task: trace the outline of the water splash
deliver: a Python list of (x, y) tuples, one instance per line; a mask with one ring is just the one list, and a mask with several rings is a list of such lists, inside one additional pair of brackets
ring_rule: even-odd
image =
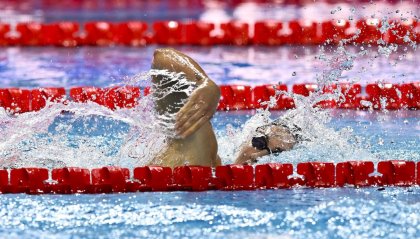
[(128, 79), (125, 84), (135, 85), (142, 84), (146, 81), (150, 83), (150, 76), (163, 76), (174, 82), (168, 90), (146, 96), (142, 96), (135, 108), (111, 110), (92, 102), (82, 103), (71, 102), (59, 103), (48, 102), (46, 107), (37, 112), (12, 115), (0, 107), (0, 138), (5, 139), (0, 142), (0, 168), (25, 167), (44, 167), (51, 168), (69, 166), (93, 168), (111, 165), (133, 168), (137, 166), (147, 164), (159, 152), (165, 147), (168, 137), (173, 137), (174, 128), (173, 113), (157, 114), (154, 105), (155, 100), (174, 92), (183, 92), (189, 95), (193, 91), (194, 84), (186, 80), (184, 75), (161, 70), (151, 70)]
[[(324, 70), (321, 75), (316, 77), (318, 88), (307, 97), (277, 90), (277, 95), (264, 104), (271, 107), (282, 94), (293, 98), (296, 108), (285, 113), (280, 119), (289, 126), (296, 125), (302, 130), (298, 133), (306, 139), (295, 146), (293, 150), (284, 152), (279, 155), (264, 156), (259, 163), (276, 162), (288, 162), (295, 163), (309, 161), (327, 161), (336, 162), (350, 160), (366, 160), (379, 161), (379, 157), (369, 150), (370, 149), (368, 140), (354, 134), (351, 126), (336, 131), (326, 125), (332, 120), (329, 111), (317, 107), (320, 102), (327, 101), (343, 102), (345, 97), (339, 84), (345, 72), (353, 69), (359, 57), (366, 55), (370, 55), (369, 65), (373, 65), (381, 55), (389, 59), (392, 54), (398, 52), (398, 44), (387, 44), (381, 37), (376, 43), (376, 48), (371, 45), (361, 46), (359, 51), (353, 52), (353, 43), (349, 46), (361, 33), (360, 29), (351, 39), (344, 39), (335, 47), (324, 45), (320, 46), (319, 54), (315, 59), (321, 62)], [(257, 111), (256, 115), (243, 125), (241, 129), (227, 128), (227, 134), (219, 137), (221, 152), (224, 163), (233, 163), (241, 147), (245, 144), (250, 144), (252, 136), (255, 135), (255, 128), (272, 121), (270, 112), (266, 109)], [(385, 15), (378, 19), (378, 30), (383, 34), (397, 26), (395, 21), (390, 22), (389, 17)], [(404, 37), (404, 41), (410, 44), (414, 51), (416, 50), (415, 36), (410, 36), (408, 32)], [(382, 111), (386, 113), (386, 98), (381, 101)], [(372, 103), (368, 101), (362, 101), (363, 105), (372, 108)], [(332, 15), (342, 10), (340, 6), (331, 11)], [(407, 16), (402, 15), (400, 21), (407, 21)], [(362, 66), (361, 70), (367, 73), (366, 66)], [(351, 12), (356, 14), (356, 9), (352, 7)], [(373, 12), (371, 17), (376, 18)], [(403, 51), (408, 51), (406, 46)], [(394, 61), (393, 66), (399, 61)], [(331, 54), (326, 54), (328, 50)], [(293, 76), (298, 73), (293, 72)]]

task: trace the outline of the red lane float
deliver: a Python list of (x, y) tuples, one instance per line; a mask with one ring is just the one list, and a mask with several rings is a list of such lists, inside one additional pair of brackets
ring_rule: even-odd
[(84, 27), (86, 34), (84, 37), (82, 37), (81, 41), (88, 45), (99, 46), (107, 46), (112, 45), (116, 42), (114, 41), (115, 31), (115, 24), (108, 22), (101, 21), (99, 22), (87, 22)]
[(417, 185), (420, 185), (420, 162), (418, 162), (417, 165), (417, 171), (416, 169), (417, 175)]
[(250, 190), (255, 188), (254, 179), (254, 171), (252, 166), (248, 165), (226, 165), (224, 166), (220, 166), (216, 167), (216, 188), (220, 190)]
[(382, 39), (383, 37), (382, 33), (380, 32), (381, 22), (380, 24), (380, 19), (367, 19), (365, 20), (359, 20), (356, 24), (357, 29), (361, 32), (359, 34), (355, 34), (355, 37), (354, 42), (362, 44), (378, 44), (378, 41)]
[(0, 23), (0, 46), (3, 46), (12, 45), (10, 40), (7, 35), (10, 31), (10, 25), (6, 24)]
[(403, 84), (400, 86), (401, 96), (400, 100), (401, 100), (403, 108), (404, 107), (406, 107), (410, 109), (420, 109), (420, 82), (416, 82), (418, 83), (407, 83)]
[(51, 185), (51, 191), (54, 193), (66, 194), (81, 193), (85, 193), (89, 192), (90, 187), (91, 183), (90, 184), (91, 175), (89, 170), (87, 169), (72, 167), (67, 168), (53, 169), (52, 172), (52, 179), (58, 182), (55, 184)]
[(49, 193), (62, 194), (85, 193), (111, 193), (157, 191), (179, 191), (236, 190), (273, 189), (296, 187), (303, 187), (318, 188), (351, 186), (356, 187), (381, 186), (406, 186), (420, 185), (420, 162), (397, 160), (377, 162), (377, 173), (374, 162), (368, 161), (351, 161), (334, 164), (330, 162), (306, 162), (297, 164), (295, 175), (293, 165), (288, 163), (272, 163), (253, 166), (247, 165), (226, 165), (216, 167), (213, 176), (213, 168), (201, 166), (183, 166), (172, 169), (168, 167), (152, 166), (138, 167), (133, 169), (133, 175), (131, 179), (129, 169), (111, 166), (89, 170), (88, 169), (72, 167), (53, 169), (51, 173), (52, 180), (48, 180), (49, 176), (47, 168), (22, 168), (6, 170), (0, 170), (0, 193), (27, 193), (32, 194)]
[(44, 107), (45, 107), (47, 101), (56, 102), (62, 102), (65, 96), (65, 88), (42, 88), (30, 90), (24, 89), (11, 88), (9, 89), (0, 89), (0, 106), (13, 113), (23, 113), (31, 111), (37, 111)]
[(21, 23), (17, 24), (16, 29), (20, 36), (17, 40), (18, 45), (31, 46), (41, 46), (46, 45), (45, 37), (44, 33), (45, 29), (44, 25), (41, 23), (35, 22), (32, 22), (28, 23)]
[(97, 103), (101, 105), (104, 105), (104, 89), (100, 88), (92, 87), (77, 87), (75, 88), (71, 88), (70, 91), (70, 96), (73, 100), (75, 102), (82, 102), (82, 103), (90, 101)]
[(134, 21), (117, 23), (101, 21), (88, 22), (81, 27), (78, 23), (70, 22), (42, 23), (38, 22), (20, 23), (13, 29), (7, 24), (0, 23), (0, 46), (10, 46), (14, 45), (27, 46), (58, 46), (71, 47), (84, 45), (99, 46), (107, 46), (112, 45), (141, 46), (152, 43), (171, 45), (181, 44), (198, 45), (212, 45), (216, 44), (241, 45), (255, 44), (259, 45), (306, 44), (338, 43), (343, 40), (348, 43), (367, 44), (378, 44), (381, 39), (384, 43), (411, 44), (419, 41), (419, 23), (413, 19), (407, 19), (403, 21), (390, 20), (391, 28), (382, 33), (379, 29), (381, 25), (380, 19), (369, 19), (359, 20), (356, 24), (356, 28), (352, 29), (349, 22), (343, 19), (338, 20), (321, 22), (307, 22), (295, 20), (289, 22), (269, 21), (260, 21), (251, 26), (245, 22), (232, 21), (219, 24), (196, 21), (181, 22), (177, 21), (158, 21), (151, 24), (152, 32), (148, 32), (149, 27), (146, 22)]
[(172, 168), (166, 167), (150, 166), (152, 167), (140, 167), (134, 169), (134, 179), (141, 183), (139, 184), (144, 186), (144, 190), (155, 191), (169, 191), (172, 187), (173, 183), (173, 179)]
[(416, 34), (416, 28), (417, 22), (411, 19), (406, 19), (406, 20), (399, 22), (401, 21), (391, 21), (390, 24), (391, 28), (389, 30), (389, 34), (387, 37), (386, 41), (390, 43), (401, 44), (405, 44), (418, 41)]
[(176, 187), (180, 190), (193, 191), (203, 191), (211, 189), (211, 185), (213, 182), (212, 174), (212, 170), (210, 167), (196, 166), (183, 166), (181, 167), (176, 167), (173, 172), (173, 182)]
[(290, 188), (289, 180), (289, 176), (293, 174), (293, 165), (291, 164), (269, 163), (270, 164), (257, 165), (255, 168), (255, 184), (257, 188), (262, 189), (269, 189), (286, 188)]
[(382, 185), (383, 183), (380, 177), (372, 176), (374, 172), (374, 163), (369, 161), (349, 161), (351, 162), (338, 163), (336, 166), (336, 182), (337, 186), (341, 186), (350, 185), (358, 187), (361, 187), (375, 185)]
[(278, 21), (262, 21), (260, 22), (256, 22), (254, 28), (254, 32), (253, 43), (259, 45), (279, 45), (284, 43), (284, 40), (281, 35), (281, 31), (283, 27), (282, 23)]
[(31, 110), (34, 111), (38, 111), (46, 106), (47, 101), (54, 102), (61, 102), (64, 100), (65, 96), (66, 93), (64, 88), (38, 88), (40, 89), (35, 89), (31, 90)]
[(54, 23), (47, 25), (43, 25), (42, 32), (43, 30), (43, 36), (45, 45), (61, 46), (66, 47), (74, 47), (78, 45), (79, 41), (77, 35), (79, 31), (79, 27), (78, 23), (74, 22), (57, 22), (59, 23)]
[(118, 44), (129, 46), (143, 46), (147, 44), (150, 40), (150, 36), (147, 35), (147, 31), (148, 27), (146, 23), (145, 22), (137, 21), (128, 21), (130, 22), (125, 22), (117, 24), (115, 27), (115, 42)]
[(212, 35), (212, 31), (215, 29), (215, 25), (213, 23), (199, 22), (189, 22), (185, 24), (185, 38), (184, 42), (185, 44), (196, 45), (211, 45), (215, 43), (215, 39)]
[[(380, 84), (368, 84), (365, 91), (367, 95), (361, 95), (362, 89), (361, 84), (350, 84), (344, 83), (327, 87), (321, 90), (316, 84), (297, 84), (292, 86), (292, 93), (307, 96), (315, 92), (321, 95), (325, 94), (325, 99), (315, 104), (314, 106), (324, 108), (363, 109), (387, 110), (410, 109), (420, 109), (420, 83), (415, 83), (393, 84), (388, 83)], [(266, 85), (258, 86), (224, 85), (220, 86), (221, 96), (218, 108), (220, 110), (246, 110), (260, 108), (268, 108), (272, 110), (282, 110), (294, 108), (294, 102), (292, 98), (287, 95), (287, 85)], [(139, 87), (126, 86), (122, 87), (101, 88), (93, 87), (74, 87), (69, 90), (70, 99), (76, 102), (94, 102), (112, 109), (127, 108), (135, 107), (142, 93), (147, 96), (150, 92), (150, 88), (145, 88), (142, 92)], [(13, 113), (21, 113), (38, 110), (44, 107), (47, 101), (58, 102), (65, 102), (65, 92), (64, 88), (43, 88), (30, 90), (14, 88), (0, 89), (0, 107), (5, 108)], [(336, 91), (341, 91), (343, 97), (336, 100), (330, 99)]]
[(359, 96), (362, 92), (362, 88), (360, 84), (347, 84), (343, 83), (345, 84), (340, 84), (341, 92), (343, 94), (344, 98), (340, 99), (337, 103), (337, 107), (339, 108), (348, 109), (357, 109), (362, 108), (360, 101), (363, 99)]
[(252, 103), (251, 88), (250, 86), (228, 86), (224, 85), (226, 86), (220, 86), (221, 97), (220, 100), (218, 108), (220, 110), (233, 110), (252, 109), (253, 101)]
[(10, 109), (14, 112), (22, 113), (29, 112), (30, 110), (30, 91), (25, 89), (9, 89), (10, 98), (11, 98), (13, 103), (10, 105)]
[(8, 171), (3, 169), (0, 169), (0, 193), (6, 193), (8, 192), (9, 180)]
[(297, 166), (297, 173), (304, 177), (304, 185), (310, 187), (331, 187), (335, 186), (335, 167), (334, 163), (307, 162), (308, 163), (299, 163)]
[(286, 43), (293, 44), (321, 44), (322, 42), (322, 38), (320, 34), (318, 34), (318, 30), (319, 24), (315, 22), (303, 22), (294, 20), (294, 21), (289, 22), (289, 27), (291, 30), (291, 34), (287, 36), (287, 38)]
[(70, 89), (70, 96), (75, 102), (79, 102), (83, 103), (88, 102), (93, 102), (107, 107), (111, 109), (124, 108), (132, 108), (136, 105), (137, 101), (141, 94), (139, 87), (124, 86), (126, 87), (101, 88), (93, 87), (76, 87)]
[(369, 96), (369, 100), (373, 105), (373, 109), (384, 109), (384, 108), (393, 110), (402, 108), (402, 104), (401, 99), (402, 95), (400, 87), (398, 84), (392, 84), (389, 83), (385, 84), (368, 84), (366, 87), (366, 92)]
[(91, 193), (106, 193), (125, 192), (127, 187), (126, 182), (130, 177), (128, 168), (112, 167), (105, 167), (91, 170), (92, 186)]
[(153, 28), (154, 32), (153, 41), (158, 44), (173, 45), (175, 45), (183, 43), (183, 30), (184, 32), (183, 26), (180, 22), (176, 21), (161, 21), (153, 23)]
[[(253, 108), (267, 108), (274, 110), (284, 110), (294, 108), (294, 102), (292, 98), (282, 93), (287, 91), (287, 85), (264, 85), (262, 86), (257, 86), (252, 89), (252, 96)], [(275, 104), (271, 104), (273, 99)]]
[[(295, 84), (297, 85), (293, 85), (293, 89), (292, 90), (294, 94), (297, 94), (302, 95), (306, 97), (318, 90), (318, 86), (315, 84)], [(331, 108), (336, 107), (336, 102), (333, 100), (324, 100), (315, 104), (314, 106), (318, 107), (327, 108)], [(331, 94), (333, 93), (336, 86), (326, 88), (322, 89), (322, 94)]]
[(322, 36), (321, 41), (324, 42), (337, 44), (341, 41), (348, 39), (351, 39), (353, 35), (349, 33), (350, 26), (350, 22), (349, 22), (345, 20), (338, 20), (334, 21), (328, 21), (324, 22), (321, 24), (322, 32)]
[(220, 27), (223, 32), (223, 33), (219, 38), (218, 42), (223, 44), (234, 45), (240, 45), (238, 46), (248, 45), (251, 41), (249, 40), (251, 40), (249, 32), (249, 27), (248, 23), (233, 21), (234, 22), (222, 23)]
[(106, 106), (111, 109), (126, 108), (131, 108), (135, 107), (139, 98), (141, 94), (140, 89), (137, 87), (124, 86), (126, 87), (117, 87), (111, 88), (105, 91), (104, 94), (104, 101)]
[(378, 172), (383, 175), (383, 181), (385, 185), (402, 186), (410, 186), (415, 184), (415, 163), (411, 161), (391, 160), (393, 161), (383, 161), (378, 163)]
[(8, 190), (11, 193), (26, 193), (33, 194), (42, 193), (46, 192), (46, 184), (43, 182), (48, 179), (48, 170), (44, 168), (20, 168), (18, 169), (11, 169), (10, 174), (10, 184)]
[(0, 89), (0, 106), (13, 113), (22, 113), (29, 112), (31, 104), (30, 100), (31, 98), (30, 94), (30, 90), (14, 88), (9, 88), (11, 89)]

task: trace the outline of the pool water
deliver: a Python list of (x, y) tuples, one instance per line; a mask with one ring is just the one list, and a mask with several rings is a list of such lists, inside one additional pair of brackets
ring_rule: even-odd
[[(219, 191), (199, 192), (139, 193), (100, 195), (0, 195), (0, 238), (208, 238), (420, 238), (420, 187), (401, 188), (370, 188), (304, 189), (228, 192)], [(45, 87), (52, 86), (69, 87), (89, 85), (105, 87), (115, 84), (120, 85), (129, 77), (148, 70), (154, 47), (134, 48), (117, 47), (113, 48), (82, 48), (68, 49), (46, 48), (6, 48), (0, 52), (0, 87)], [(317, 145), (309, 145), (272, 157), (261, 158), (260, 162), (284, 162), (366, 160), (376, 161), (390, 159), (420, 161), (420, 119), (418, 111), (389, 111), (381, 112), (330, 110), (331, 116), (325, 126), (325, 140), (317, 141)], [(271, 48), (257, 47), (217, 47), (211, 48), (184, 47), (180, 49), (195, 58), (218, 84), (241, 84), (252, 85), (284, 83), (289, 85), (302, 82), (312, 82), (325, 70), (325, 63), (314, 58), (319, 55), (319, 47), (290, 48), (286, 47)], [(91, 116), (76, 120), (72, 114), (65, 113), (55, 118), (45, 132), (35, 132), (35, 139), (50, 139), (59, 134), (66, 145), (66, 152), (63, 148), (50, 146), (53, 160), (69, 157), (80, 159), (72, 162), (72, 166), (96, 167), (106, 165), (136, 166), (117, 158), (119, 149), (124, 143), (124, 136), (129, 130), (129, 124), (101, 116)], [(358, 55), (359, 49), (349, 47), (349, 51), (357, 55), (353, 69), (345, 72), (339, 80), (365, 83), (378, 81), (397, 82), (418, 81), (418, 64), (420, 55), (414, 50), (408, 49), (390, 56)], [(242, 127), (257, 112), (253, 111), (233, 111), (229, 112), (217, 112), (212, 120), (219, 142), (219, 151), (224, 163), (231, 163), (234, 159), (232, 142)], [(45, 156), (35, 143), (27, 141), (21, 143), (22, 153), (28, 156)], [(26, 165), (51, 166), (51, 162), (31, 161)], [(285, 112), (272, 112), (271, 119), (281, 116)], [(93, 150), (96, 154), (86, 154)], [(92, 107), (87, 104), (79, 107)], [(63, 130), (62, 125), (70, 126)]]
[[(0, 54), (0, 79), (1, 87), (64, 87), (91, 86), (106, 87), (112, 84), (120, 84), (126, 78), (149, 70), (154, 49), (158, 46), (136, 48), (124, 47), (97, 47), (63, 48), (44, 47), (40, 48), (16, 48), (12, 47), (1, 49)], [(208, 75), (219, 85), (226, 84), (255, 85), (283, 83), (288, 85), (302, 83), (314, 83), (327, 67), (326, 62), (319, 59), (321, 48), (317, 46), (273, 47), (228, 47), (224, 46), (204, 47), (183, 46), (176, 48), (191, 56), (200, 63)], [(418, 62), (420, 62), (420, 53), (411, 47), (403, 47), (389, 56), (378, 54), (377, 47), (370, 47), (362, 51), (360, 48), (350, 46), (345, 48), (353, 57), (353, 69), (344, 72), (339, 80), (345, 82), (356, 82), (361, 84), (374, 83), (378, 81), (396, 83), (418, 81)], [(335, 55), (336, 47), (325, 47), (323, 56), (331, 58)]]
[(350, 188), (328, 189), (303, 189), (229, 192), (220, 191), (119, 194), (101, 195), (43, 195), (39, 196), (23, 195), (2, 195), (0, 211), (0, 237), (5, 238), (251, 238), (420, 238), (419, 212), (420, 208), (420, 191), (419, 187), (405, 188), (396, 188), (388, 187), (379, 189), (375, 188), (358, 189)]

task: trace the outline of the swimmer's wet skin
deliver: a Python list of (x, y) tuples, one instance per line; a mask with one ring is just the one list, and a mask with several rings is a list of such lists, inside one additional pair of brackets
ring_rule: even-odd
[[(190, 57), (176, 50), (167, 48), (155, 50), (152, 65), (152, 69), (157, 70), (165, 70), (171, 72), (184, 74), (186, 80), (191, 83), (195, 84), (195, 88), (191, 95), (187, 95), (186, 91), (168, 91), (169, 88), (176, 84), (175, 80), (163, 75), (156, 75), (152, 77), (152, 85), (157, 114), (165, 114), (169, 113), (175, 115), (175, 128), (177, 137), (170, 138), (167, 147), (152, 160), (148, 165), (156, 165), (174, 167), (186, 165), (216, 166), (221, 165), (221, 161), (217, 153), (218, 147), (215, 135), (210, 121), (216, 110), (220, 97), (220, 89), (207, 75), (201, 67)], [(251, 163), (256, 162), (257, 158), (273, 153), (278, 153), (286, 150), (290, 150), (296, 143), (294, 137), (286, 127), (275, 125), (271, 125), (264, 136), (265, 147), (259, 147), (248, 142), (244, 143), (235, 162), (237, 164)], [(191, 87), (186, 84), (180, 88)]]
[(241, 147), (240, 151), (235, 161), (235, 164), (246, 164), (258, 162), (257, 161), (258, 158), (271, 154), (280, 153), (284, 151), (291, 150), (297, 142), (297, 140), (288, 128), (281, 125), (271, 124), (266, 127), (264, 127), (263, 132), (258, 132), (261, 127), (256, 130), (259, 135), (252, 138), (251, 142), (244, 142)]
[(177, 137), (170, 138), (166, 148), (164, 148), (148, 165), (157, 165), (173, 167), (185, 165), (217, 166), (221, 164), (220, 159), (217, 154), (218, 147), (213, 128), (210, 122), (211, 118), (215, 112), (220, 98), (220, 91), (218, 86), (210, 79), (199, 65), (194, 60), (182, 53), (173, 49), (155, 49), (152, 65), (152, 69), (159, 70), (166, 70), (170, 72), (183, 73), (187, 81), (194, 83), (196, 87), (191, 95), (188, 95), (184, 92), (172, 92), (163, 96), (159, 95), (164, 89), (171, 86), (170, 80), (160, 75), (152, 77), (152, 85), (157, 114), (171, 113), (176, 114), (175, 120), (175, 128)]

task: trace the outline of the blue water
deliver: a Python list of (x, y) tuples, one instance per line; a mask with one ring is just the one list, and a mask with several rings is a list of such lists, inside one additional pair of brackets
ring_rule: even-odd
[(415, 188), (387, 188), (381, 191), (375, 188), (363, 189), (344, 188), (340, 189), (300, 189), (286, 190), (229, 192), (213, 191), (196, 193), (190, 192), (150, 193), (99, 195), (44, 195), (40, 196), (18, 195), (1, 195), (0, 220), (0, 237), (5, 238), (420, 238), (419, 212), (420, 208), (420, 188)]
[[(242, 192), (185, 192), (96, 195), (0, 195), (0, 238), (420, 238), (420, 191), (419, 187), (406, 188), (364, 189), (345, 188), (333, 189), (301, 189)], [(0, 50), (0, 87), (30, 87), (63, 86), (67, 88), (83, 85), (107, 86), (120, 83), (123, 78), (149, 69), (153, 47), (141, 48), (82, 48), (68, 49), (46, 48), (7, 48)], [(318, 48), (226, 48), (222, 47), (210, 48), (185, 47), (181, 49), (195, 57), (218, 84), (246, 84), (255, 85), (265, 83), (273, 84), (281, 81), (290, 85), (297, 82), (312, 82), (317, 73), (322, 72), (322, 65), (312, 60)], [(334, 110), (328, 126), (337, 130), (350, 126), (355, 134), (363, 139), (362, 147), (377, 159), (402, 159), (420, 161), (420, 117), (418, 111), (376, 112)], [(389, 59), (381, 58), (372, 65), (369, 57), (357, 59), (355, 68), (346, 74), (343, 79), (359, 79), (363, 83), (386, 79), (397, 82), (418, 80), (418, 70), (419, 54), (414, 51), (407, 53), (408, 57), (394, 66), (388, 63)], [(99, 117), (73, 121), (71, 115), (61, 115), (49, 129), (51, 134), (58, 133), (53, 125), (61, 122), (71, 122), (73, 127), (68, 132), (69, 143), (80, 144), (76, 137), (89, 135), (103, 145), (112, 142), (113, 147), (108, 147), (105, 154), (113, 156), (123, 142), (120, 134), (128, 131), (128, 125)], [(227, 124), (237, 129), (253, 115), (253, 111), (218, 112), (212, 120), (219, 138), (226, 134)], [(359, 69), (361, 65), (369, 66), (369, 74)], [(272, 117), (277, 117), (284, 112), (275, 112)]]
[[(127, 77), (149, 70), (153, 53), (155, 46), (137, 48), (123, 47), (107, 47), (55, 48), (51, 47), (35, 48), (0, 48), (0, 87), (43, 87), (54, 86), (58, 87), (89, 86), (107, 86), (120, 83)], [(322, 61), (314, 59), (320, 54), (320, 48), (316, 46), (292, 47), (186, 47), (175, 47), (196, 59), (212, 79), (218, 84), (234, 84), (255, 85), (283, 83), (289, 85), (297, 83), (312, 83), (327, 67)], [(389, 58), (377, 54), (377, 49), (373, 47), (367, 49), (371, 54), (360, 56), (354, 59), (354, 66), (352, 70), (344, 72), (341, 81), (356, 82), (363, 84), (380, 81), (385, 82), (415, 82), (419, 80), (418, 74), (419, 52), (410, 48), (401, 51), (390, 55)], [(326, 48), (324, 56), (331, 57), (335, 48)], [(353, 47), (348, 47), (348, 51), (356, 55), (361, 50)]]

